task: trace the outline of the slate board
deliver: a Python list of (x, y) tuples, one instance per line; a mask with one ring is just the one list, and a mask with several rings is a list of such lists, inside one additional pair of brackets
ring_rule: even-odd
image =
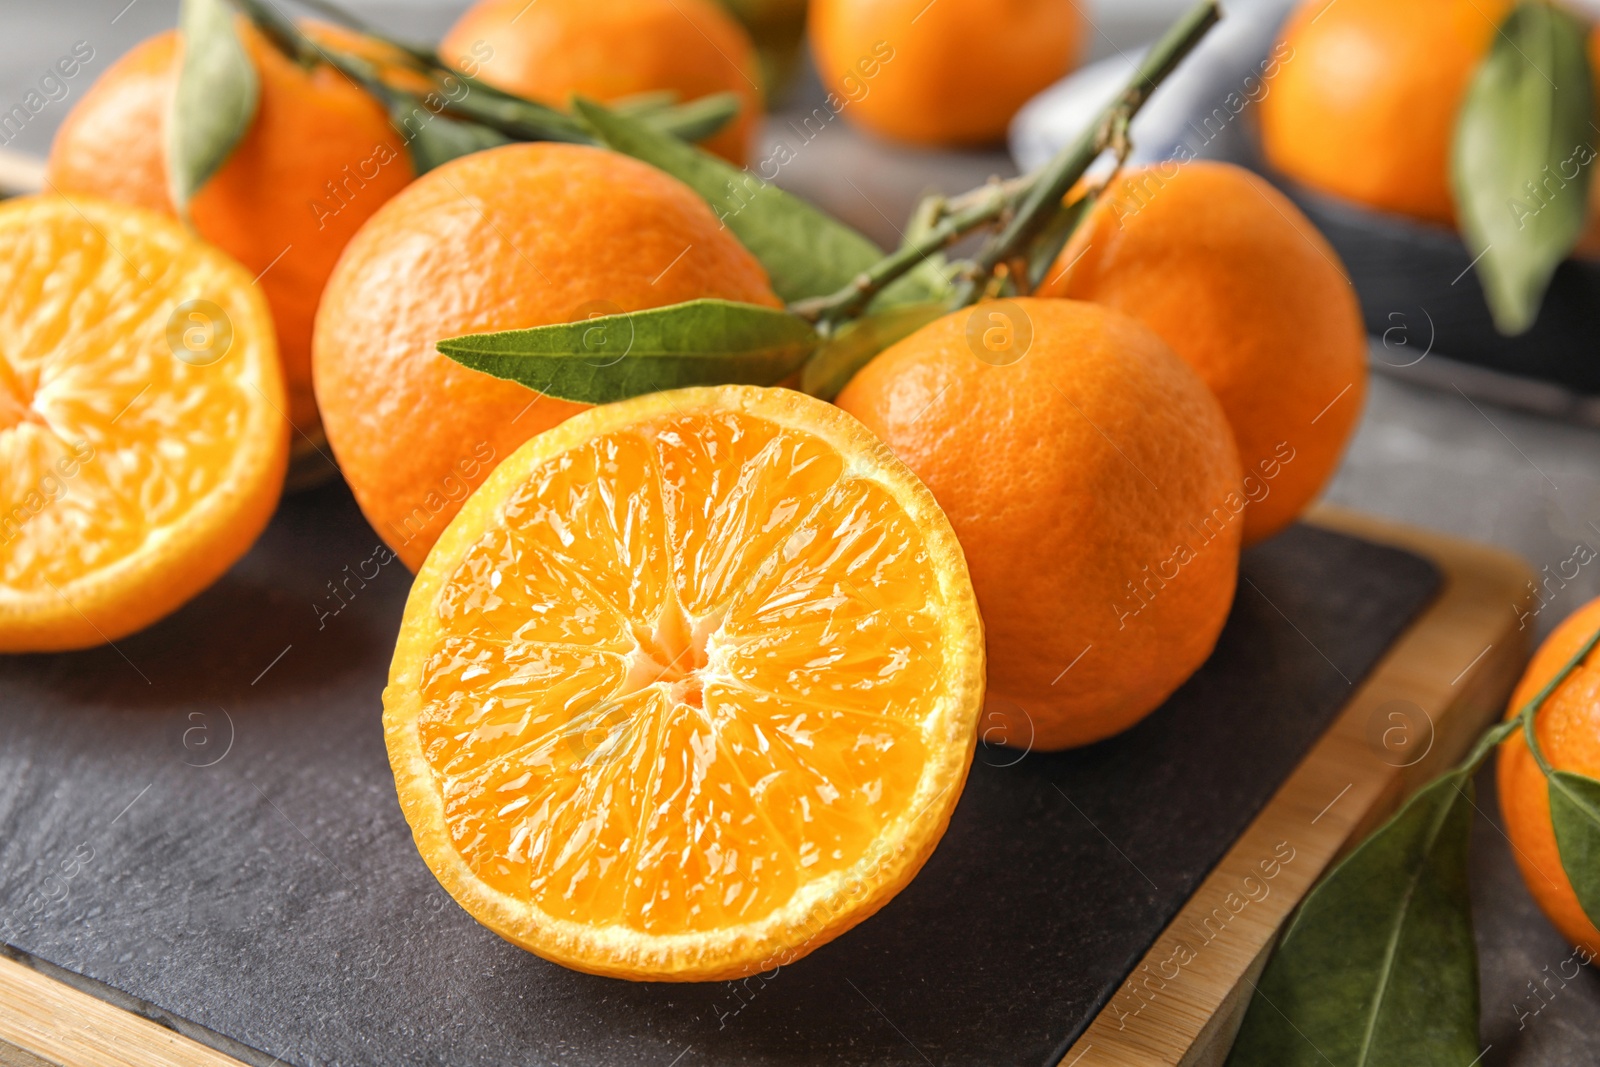
[(640, 985), (572, 973), (500, 941), (449, 901), (416, 854), (393, 792), (380, 730), (380, 692), (409, 580), (397, 561), (379, 569), (336, 615), (329, 585), (372, 570), (377, 541), (341, 485), (290, 497), (259, 544), (223, 581), (171, 619), (112, 648), (73, 654), (0, 658), (0, 939), (9, 950), (255, 1064), (648, 1065), (779, 1063), (1053, 1065), (1439, 585), (1434, 566), (1408, 554), (1303, 525), (1248, 552), (1235, 610), (1212, 661), (1158, 713), (1128, 734), (1089, 749), (1047, 757), (982, 746), (945, 840), (917, 880), (874, 919), (781, 972), (740, 984)]

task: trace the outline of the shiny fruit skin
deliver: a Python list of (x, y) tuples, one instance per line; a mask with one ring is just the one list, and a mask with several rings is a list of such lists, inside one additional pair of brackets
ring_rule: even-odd
[(748, 35), (735, 18), (711, 0), (540, 0), (479, 0), (448, 31), (438, 47), (442, 59), (501, 89), (564, 109), (574, 94), (605, 102), (661, 90), (676, 91), (684, 101), (723, 91), (736, 93), (743, 103), (739, 114), (704, 146), (736, 164), (743, 165), (752, 133), (761, 113), (760, 65)]
[[(1600, 932), (1584, 911), (1562, 864), (1550, 815), (1547, 783), (1520, 730), (1500, 748), (1496, 771), (1500, 808), (1514, 858), (1536, 903), (1568, 942), (1600, 957)], [(1552, 767), (1600, 779), (1600, 666), (1594, 653), (1550, 696), (1537, 717), (1536, 727), (1541, 749)], [(1510, 701), (1508, 716), (1517, 714), (1600, 628), (1600, 600), (1595, 600), (1568, 617), (1540, 647)]]

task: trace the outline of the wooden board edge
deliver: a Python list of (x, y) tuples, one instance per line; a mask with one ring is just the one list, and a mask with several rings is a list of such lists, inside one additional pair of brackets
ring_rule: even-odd
[[(1316, 525), (1413, 552), (1434, 562), (1445, 578), (1439, 596), (1382, 659), (1335, 721), (1149, 950), (1111, 1000), (1061, 1058), (1059, 1067), (1214, 1067), (1223, 1063), (1280, 926), (1326, 869), (1392, 812), (1410, 791), (1462, 757), (1483, 728), (1498, 717), (1529, 656), (1528, 635), (1516, 616), (1533, 572), (1520, 558), (1498, 549), (1324, 505), (1306, 518)], [(1384, 737), (1390, 710), (1400, 710), (1429, 741), (1420, 758), (1410, 749), (1372, 740)]]
[(26, 1067), (43, 1064), (55, 1067), (245, 1067), (240, 1061), (143, 1016), (70, 985), (8, 956), (0, 956), (0, 1065)]

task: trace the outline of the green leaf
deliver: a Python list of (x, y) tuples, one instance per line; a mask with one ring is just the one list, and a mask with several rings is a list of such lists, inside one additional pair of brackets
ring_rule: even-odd
[(480, 79), (457, 73), (451, 75), (467, 87), (466, 93), (444, 93), (441, 79), (439, 94), (447, 101), (445, 107), (453, 116), (494, 128), (512, 139), (523, 141), (554, 141), (576, 143), (592, 143), (593, 137), (580, 121), (558, 109), (513, 95), (489, 85)]
[(1595, 150), (1589, 142), (1593, 91), (1584, 24), (1555, 6), (1538, 0), (1524, 0), (1507, 16), (1470, 85), (1457, 122), (1452, 155), (1452, 182), (1464, 236), (1477, 261), (1477, 270), (1498, 330), (1516, 336), (1532, 327), (1553, 274), (1584, 231)]
[(1591, 922), (1600, 925), (1600, 781), (1568, 771), (1552, 770), (1548, 782), (1551, 815), (1562, 864), (1579, 900)]
[(702, 141), (718, 133), (736, 117), (742, 105), (741, 99), (736, 93), (722, 92), (704, 96), (690, 102), (673, 105), (644, 115), (634, 116), (657, 131), (668, 134), (688, 142)]
[(1479, 994), (1467, 875), (1472, 783), (1469, 767), (1449, 772), (1422, 789), (1319, 883), (1307, 897), (1266, 968), (1227, 1063), (1232, 1067), (1434, 1067), (1464, 1067), (1477, 1057)]
[(179, 27), (183, 43), (181, 64), (169, 119), (167, 148), (170, 191), (179, 213), (187, 217), (187, 204), (224, 163), (248, 130), (256, 113), (259, 97), (259, 77), (238, 35), (231, 6), (224, 0), (181, 0)]
[(894, 307), (853, 321), (842, 328), (816, 351), (803, 368), (801, 386), (803, 391), (824, 400), (833, 400), (854, 375), (885, 349), (945, 314), (947, 309), (942, 303), (921, 303)]
[(647, 118), (677, 104), (682, 97), (675, 89), (645, 91), (612, 100), (608, 106), (617, 113), (636, 118)]
[(849, 284), (855, 277), (882, 258), (882, 253), (872, 241), (798, 198), (729, 163), (636, 120), (580, 98), (574, 101), (574, 108), (607, 146), (657, 167), (693, 188), (711, 207), (718, 217), (765, 267), (776, 293), (787, 302), (829, 294)]
[(772, 385), (794, 372), (821, 340), (809, 322), (786, 311), (749, 304), (706, 299), (638, 312), (600, 316), (568, 324), (473, 335), (438, 341), (439, 351), (467, 367), (522, 383), (545, 394), (572, 401), (606, 403), (646, 393), (695, 385), (734, 383)]
[(419, 175), (458, 157), (509, 143), (509, 138), (490, 128), (476, 123), (432, 113), (419, 100), (404, 94), (391, 94), (390, 119), (396, 129), (405, 137), (415, 173)]

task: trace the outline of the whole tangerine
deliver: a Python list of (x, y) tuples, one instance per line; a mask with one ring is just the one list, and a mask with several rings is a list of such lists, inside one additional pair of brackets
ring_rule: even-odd
[(847, 118), (883, 137), (919, 145), (956, 146), (990, 143), (1002, 138), (1014, 114), (1033, 96), (1068, 73), (1078, 61), (1085, 40), (1084, 18), (1072, 0), (812, 0), (809, 17), (810, 40), (817, 70)]
[(1238, 454), (1221, 407), (1199, 377), (1149, 328), (1116, 310), (1072, 299), (1022, 299), (984, 304), (948, 315), (886, 350), (851, 380), (837, 402), (874, 431), (922, 478), (950, 519), (965, 553), (986, 629), (989, 663), (985, 737), (1016, 746), (1052, 750), (1090, 743), (1129, 727), (1160, 705), (1209, 656), (1229, 612), (1236, 582), (1244, 510)]
[(562, 108), (574, 94), (605, 102), (658, 91), (674, 91), (685, 101), (724, 91), (738, 94), (741, 110), (730, 124), (706, 142), (707, 148), (742, 166), (749, 140), (761, 113), (760, 64), (747, 33), (735, 18), (711, 0), (556, 0), (479, 0), (450, 29), (439, 44), (440, 57), (500, 89)]
[[(1520, 729), (1501, 746), (1497, 763), (1497, 788), (1501, 813), (1514, 856), (1527, 887), (1543, 912), (1568, 942), (1600, 957), (1600, 933), (1578, 900), (1563, 866), (1551, 819), (1547, 780), (1529, 749)], [(1553, 768), (1600, 778), (1600, 653), (1592, 653), (1551, 695), (1537, 715), (1536, 730), (1540, 748)], [(1557, 627), (1541, 646), (1511, 698), (1508, 717), (1521, 711), (1600, 628), (1600, 599), (1577, 610)]]
[(1093, 301), (1134, 316), (1157, 332), (1196, 371), (1217, 396), (1233, 430), (1245, 474), (1245, 543), (1260, 541), (1289, 525), (1323, 488), (1337, 466), (1360, 416), (1367, 385), (1367, 340), (1360, 307), (1335, 251), (1290, 199), (1253, 173), (1227, 163), (1170, 161), (1125, 173), (1104, 192), (1060, 256), (1039, 294)]
[(779, 307), (762, 265), (723, 228), (704, 201), (677, 180), (636, 160), (600, 148), (539, 142), (508, 145), (460, 158), (427, 173), (378, 211), (350, 243), (331, 278), (316, 323), (313, 359), (316, 391), (328, 437), (354, 495), (371, 524), (413, 571), (473, 488), (524, 441), (587, 407), (461, 366), (435, 350), (439, 340), (466, 334), (536, 327), (711, 297)]

